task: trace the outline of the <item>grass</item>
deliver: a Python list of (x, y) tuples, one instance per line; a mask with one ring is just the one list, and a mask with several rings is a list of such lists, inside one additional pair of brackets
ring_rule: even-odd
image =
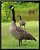
[[(10, 24), (10, 22), (8, 23), (2, 23), (2, 32), (1, 36), (2, 34), (1, 38), (2, 36), (1, 40), (2, 38), (2, 43), (1, 48), (4, 49), (38, 49), (39, 47), (39, 22), (37, 21), (26, 21), (26, 23), (25, 30), (29, 32), (31, 33), (29, 34), (31, 34), (35, 37), (37, 41), (31, 40), (33, 41), (29, 40), (23, 40), (23, 43), (21, 47), (18, 46), (18, 40), (15, 38), (10, 34), (10, 30), (9, 30), (11, 22)], [(19, 26), (18, 22), (17, 25)]]

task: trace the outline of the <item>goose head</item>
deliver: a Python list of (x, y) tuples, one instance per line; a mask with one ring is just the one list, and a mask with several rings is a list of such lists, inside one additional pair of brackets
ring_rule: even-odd
[(8, 8), (13, 9), (14, 9), (14, 7), (12, 5)]
[(22, 19), (20, 15), (16, 16), (20, 18), (20, 20), (22, 20)]

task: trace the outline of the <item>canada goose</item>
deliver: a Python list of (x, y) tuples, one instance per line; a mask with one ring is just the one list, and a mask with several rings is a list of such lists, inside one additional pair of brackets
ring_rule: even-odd
[(12, 15), (12, 20), (10, 28), (10, 32), (13, 36), (19, 40), (19, 46), (23, 45), (22, 44), (22, 41), (23, 39), (28, 40), (35, 40), (36, 42), (36, 39), (30, 34), (26, 31), (17, 26), (16, 25), (15, 14), (14, 7), (12, 6), (10, 6), (10, 10), (11, 8), (12, 10), (13, 17)]
[(20, 17), (19, 23), (21, 28), (22, 25), (23, 26), (25, 27), (25, 22), (22, 18), (22, 17), (18, 15), (18, 17)]

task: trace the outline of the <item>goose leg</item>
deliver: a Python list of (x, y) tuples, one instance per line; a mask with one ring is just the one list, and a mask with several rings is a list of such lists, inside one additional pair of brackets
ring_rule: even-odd
[(19, 39), (19, 46), (20, 48), (20, 43), (21, 41)]
[(22, 39), (21, 41), (21, 46), (22, 44)]

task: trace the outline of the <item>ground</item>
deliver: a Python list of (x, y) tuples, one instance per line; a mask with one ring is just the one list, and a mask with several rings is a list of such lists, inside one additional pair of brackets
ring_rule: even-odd
[[(22, 49), (38, 49), (39, 47), (39, 22), (37, 21), (26, 21), (25, 30), (29, 32), (31, 33), (29, 34), (32, 34), (36, 39), (36, 41), (32, 40), (33, 41), (29, 40), (23, 40), (22, 46), (20, 48), (18, 45), (18, 40), (11, 35), (10, 32), (10, 26), (11, 22), (6, 23), (6, 22), (1, 24), (2, 26), (2, 32), (1, 36), (2, 42), (1, 48), (4, 49), (19, 49), (17, 48)], [(17, 24), (19, 27), (18, 21)]]

